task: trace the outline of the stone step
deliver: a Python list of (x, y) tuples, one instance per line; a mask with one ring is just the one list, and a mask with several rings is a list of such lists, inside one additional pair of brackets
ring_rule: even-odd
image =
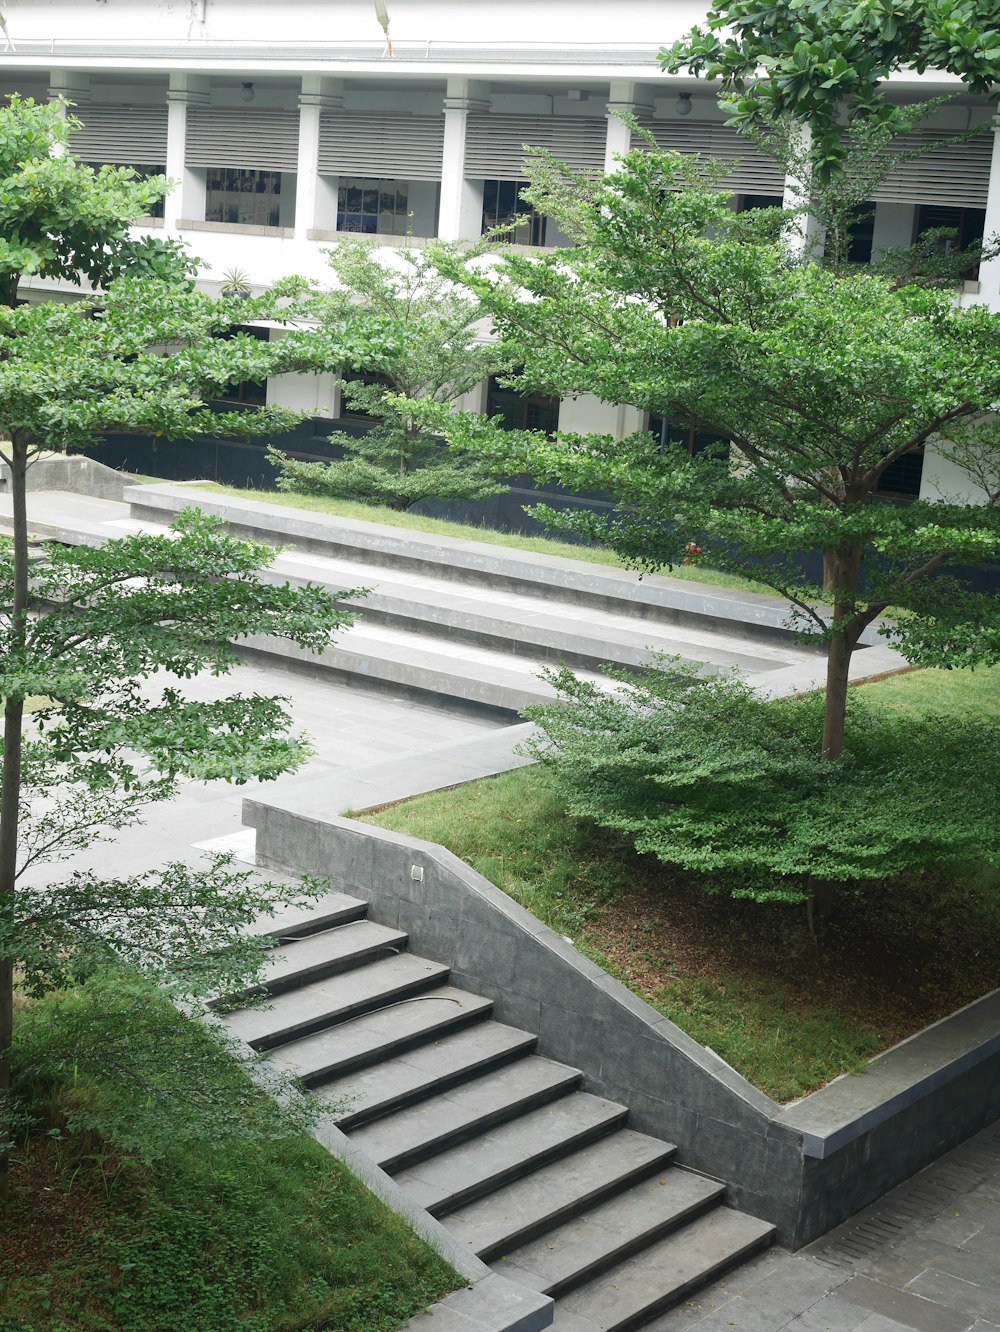
[(674, 1166), (636, 1184), (617, 1196), (550, 1230), (529, 1243), (505, 1254), (493, 1267), (505, 1277), (556, 1298), (614, 1266), (722, 1202), (726, 1186)]
[(312, 1085), (345, 1075), (350, 1071), (372, 1066), (409, 1050), (416, 1052), (423, 1046), (458, 1028), (482, 1021), (492, 1012), (493, 1001), (447, 985), (441, 985), (411, 999), (363, 1014), (329, 1029), (288, 1042), (272, 1051), (270, 1058), (275, 1065)]
[(473, 1139), (399, 1172), (395, 1178), (419, 1204), (438, 1218), (558, 1158), (567, 1155), (623, 1125), (627, 1108), (584, 1092), (573, 1092), (546, 1106), (521, 1115), (517, 1120), (496, 1127)]
[(404, 932), (363, 919), (327, 929), (287, 943), (280, 943), (266, 962), (261, 974), (261, 984), (272, 994), (315, 980), (348, 971), (390, 954), (398, 954), (405, 949), (409, 936)]
[(757, 1219), (720, 1206), (596, 1278), (572, 1290), (558, 1302), (568, 1312), (591, 1320), (603, 1332), (632, 1332), (685, 1297), (689, 1293), (769, 1244), (775, 1228)]
[(345, 1107), (337, 1116), (338, 1127), (349, 1130), (389, 1112), (421, 1100), (433, 1092), (442, 1091), (478, 1073), (511, 1061), (532, 1052), (537, 1040), (533, 1035), (490, 1021), (485, 1021), (354, 1073), (325, 1084), (317, 1090), (318, 1098)]
[(449, 974), (448, 966), (408, 954), (402, 954), (274, 996), (265, 1007), (244, 1008), (227, 1014), (224, 1020), (232, 1035), (259, 1049), (267, 1049), (290, 1039), (323, 1029), (378, 1008), (383, 1008), (443, 983)]
[(443, 1224), (485, 1262), (509, 1252), (646, 1177), (667, 1168), (676, 1150), (674, 1145), (628, 1129), (622, 1129), (449, 1214)]
[(389, 1172), (407, 1167), (476, 1136), (477, 1141), (492, 1128), (568, 1094), (583, 1078), (579, 1070), (533, 1055), (358, 1128), (350, 1134), (353, 1143), (381, 1167)]
[[(367, 912), (367, 903), (347, 895), (333, 892), (307, 903), (282, 907), (274, 912), (258, 917), (251, 927), (250, 933), (271, 936), (280, 942), (301, 937), (356, 920), (363, 919)], [(280, 880), (283, 876), (262, 872), (260, 878)]]

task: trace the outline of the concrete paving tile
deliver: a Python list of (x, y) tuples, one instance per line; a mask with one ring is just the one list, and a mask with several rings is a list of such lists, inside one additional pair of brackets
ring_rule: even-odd
[(821, 1299), (784, 1325), (788, 1332), (854, 1332), (872, 1315), (856, 1306), (841, 1300), (835, 1293)]
[(909, 1325), (900, 1323), (881, 1314), (870, 1314), (864, 1322), (858, 1325), (857, 1332), (911, 1332)]
[[(927, 1299), (932, 1300), (969, 1316), (967, 1321), (972, 1321), (975, 1317), (984, 1318), (996, 1315), (1000, 1307), (1000, 1276), (994, 1267), (993, 1279), (973, 1280), (956, 1276), (948, 1272), (935, 1269), (928, 1269), (909, 1284), (908, 1290)], [(978, 1268), (982, 1270), (982, 1262), (978, 1259)]]
[(898, 1290), (861, 1276), (852, 1276), (840, 1286), (839, 1297), (871, 1312), (894, 1320), (905, 1328), (923, 1332), (967, 1332), (971, 1321), (968, 1315), (945, 1303), (922, 1294)]
[(802, 1258), (788, 1264), (746, 1290), (741, 1297), (749, 1305), (772, 1317), (779, 1326), (823, 1298), (848, 1278), (848, 1274), (832, 1270), (824, 1265)]

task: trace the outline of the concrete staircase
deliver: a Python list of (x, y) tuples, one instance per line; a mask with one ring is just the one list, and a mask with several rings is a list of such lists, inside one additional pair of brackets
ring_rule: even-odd
[(675, 1146), (629, 1129), (627, 1107), (588, 1093), (580, 1071), (535, 1053), (536, 1037), (492, 1020), (490, 999), (451, 986), (448, 966), (408, 953), (406, 933), (370, 921), (365, 902), (334, 892), (305, 908), (290, 908), (258, 925), (276, 946), (264, 976), (266, 1006), (239, 1007), (223, 1018), (229, 1031), (316, 1091), (350, 1140), (461, 1242), (508, 1280), (556, 1299), (555, 1327), (568, 1332), (609, 1332), (642, 1327), (690, 1293), (770, 1243), (774, 1227), (724, 1206), (725, 1185), (674, 1164)]

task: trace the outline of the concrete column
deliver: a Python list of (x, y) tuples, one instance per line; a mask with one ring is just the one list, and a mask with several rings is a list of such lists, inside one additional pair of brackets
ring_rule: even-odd
[(631, 128), (620, 119), (617, 113), (622, 112), (639, 118), (650, 117), (653, 111), (652, 100), (643, 96), (643, 90), (632, 80), (611, 80), (607, 110), (608, 123), (605, 156), (605, 172), (610, 173), (619, 169), (620, 165), (615, 158), (628, 152), (631, 147)]
[(323, 112), (341, 110), (343, 106), (343, 80), (312, 74), (304, 74), (298, 103), (300, 116), (297, 167), (295, 223), (295, 240), (305, 240), (312, 229), (333, 230), (336, 225), (336, 183), (319, 176), (318, 167), (320, 120)]
[(489, 111), (489, 90), (487, 84), (460, 78), (448, 78), (445, 105), (445, 122), (438, 235), (445, 240), (473, 239), (481, 235), (482, 219), (482, 183), (467, 181), (465, 173), (465, 156), (467, 121), (470, 111)]
[[(1000, 114), (993, 118), (994, 140), (986, 208), (984, 240), (1000, 240)], [(993, 309), (1000, 310), (1000, 257), (981, 262), (979, 276), (979, 300), (987, 304)]]
[[(803, 257), (819, 257), (823, 251), (824, 234), (821, 224), (810, 214), (802, 213), (795, 222), (788, 225), (785, 230), (786, 242), (792, 252)], [(804, 209), (808, 203), (808, 188), (805, 180), (796, 175), (786, 175), (783, 196), (783, 208), (797, 210)], [(800, 128), (800, 150), (807, 150), (811, 140), (811, 130), (804, 123)]]
[(50, 70), (50, 83), (47, 91), (49, 101), (63, 99), (77, 107), (82, 107), (90, 103), (92, 98), (90, 74), (75, 70)]
[(205, 170), (191, 169), (186, 166), (186, 146), (187, 112), (189, 106), (206, 107), (210, 102), (209, 83), (207, 76), (173, 72), (170, 76), (167, 98), (168, 112), (166, 177), (173, 185), (164, 202), (164, 227), (167, 232), (177, 232), (181, 218), (200, 220), (204, 218), (205, 204)]

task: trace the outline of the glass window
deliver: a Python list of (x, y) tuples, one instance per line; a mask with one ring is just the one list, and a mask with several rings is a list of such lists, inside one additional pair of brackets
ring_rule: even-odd
[(661, 451), (665, 451), (669, 446), (679, 446), (690, 455), (694, 456), (703, 452), (713, 445), (722, 445), (713, 451), (721, 457), (728, 453), (729, 444), (725, 437), (717, 434), (677, 425), (672, 425), (664, 415), (650, 413), (647, 428), (657, 440)]
[[(482, 227), (483, 233), (497, 227), (509, 228), (505, 239), (515, 243), (534, 246), (545, 245), (546, 218), (521, 199), (522, 191), (528, 187), (528, 181), (484, 180)], [(516, 226), (511, 225), (517, 216), (523, 220)]]
[[(955, 233), (954, 238), (942, 237), (940, 243), (942, 254), (947, 254), (957, 248), (964, 249), (984, 236), (986, 216), (985, 210), (966, 207), (953, 207), (934, 205), (920, 205), (916, 211), (914, 235), (915, 239), (932, 230), (948, 228)], [(973, 279), (978, 275), (978, 265), (971, 265), (966, 276)]]
[(337, 231), (404, 236), (410, 231), (411, 215), (408, 208), (408, 182), (370, 178), (341, 178), (338, 183), (338, 204)]
[(206, 221), (276, 227), (280, 226), (280, 200), (282, 173), (278, 171), (253, 170), (233, 168), (209, 168), (206, 175)]
[(541, 430), (552, 433), (558, 428), (559, 397), (538, 392), (521, 392), (515, 388), (502, 386), (497, 377), (491, 377), (488, 382), (487, 405), (487, 415), (499, 415), (505, 428)]
[[(130, 166), (135, 172), (139, 179), (147, 179), (152, 176), (161, 176), (166, 174), (164, 165), (160, 164), (132, 163), (114, 163), (118, 166)], [(164, 202), (162, 198), (150, 207), (147, 217), (164, 218)], [(97, 171), (104, 164), (95, 162), (85, 163)]]

